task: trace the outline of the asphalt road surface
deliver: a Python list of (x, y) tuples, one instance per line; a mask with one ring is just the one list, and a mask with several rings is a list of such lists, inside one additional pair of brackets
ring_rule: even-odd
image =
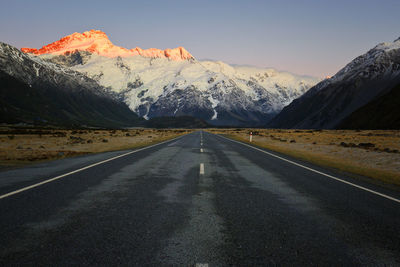
[(61, 160), (14, 170), (0, 171), (0, 265), (83, 265), (192, 266), (327, 265), (400, 265), (400, 194), (346, 176), (286, 157), (280, 158), (243, 144), (201, 131), (132, 153), (128, 151), (111, 152)]

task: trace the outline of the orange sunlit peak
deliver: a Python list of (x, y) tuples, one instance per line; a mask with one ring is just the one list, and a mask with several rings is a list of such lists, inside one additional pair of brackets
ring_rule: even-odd
[(25, 53), (29, 53), (37, 55), (46, 54), (60, 55), (76, 51), (86, 51), (97, 54), (102, 56), (114, 58), (115, 57), (127, 57), (140, 55), (144, 57), (159, 58), (167, 58), (171, 60), (178, 61), (192, 59), (193, 57), (188, 51), (181, 47), (170, 49), (162, 50), (154, 48), (146, 49), (137, 48), (129, 50), (125, 48), (114, 45), (108, 38), (104, 32), (97, 30), (92, 30), (81, 33), (76, 32), (70, 35), (64, 37), (57, 41), (50, 44), (46, 45), (39, 49), (31, 48), (21, 48), (21, 51)]

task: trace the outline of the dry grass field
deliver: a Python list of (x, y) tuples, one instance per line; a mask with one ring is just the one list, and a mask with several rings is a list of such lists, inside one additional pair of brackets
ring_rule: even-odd
[(85, 154), (136, 148), (156, 143), (188, 133), (191, 130), (167, 129), (146, 129), (112, 130), (85, 129), (79, 130), (39, 129), (0, 127), (0, 167), (20, 166), (34, 162), (44, 161)]
[[(268, 129), (208, 129), (207, 131), (223, 135), (240, 141), (249, 142), (249, 131), (253, 132), (253, 144), (262, 147), (319, 165), (373, 178), (378, 181), (393, 184), (400, 185), (400, 131), (373, 131), (369, 130), (361, 131), (339, 130), (290, 130)], [(85, 154), (137, 148), (163, 141), (191, 132), (193, 130), (169, 129), (141, 129), (107, 130), (93, 129), (71, 130), (49, 129), (39, 129), (0, 127), (0, 167), (19, 166), (31, 163), (56, 159)]]
[(366, 176), (385, 183), (400, 185), (400, 131), (362, 130), (364, 131), (342, 130), (290, 130), (268, 129), (211, 129), (210, 132), (222, 134), (234, 139), (246, 142), (249, 142), (249, 132), (253, 131), (253, 144), (281, 153), (289, 155), (299, 159), (311, 162), (321, 166), (330, 167), (355, 174)]

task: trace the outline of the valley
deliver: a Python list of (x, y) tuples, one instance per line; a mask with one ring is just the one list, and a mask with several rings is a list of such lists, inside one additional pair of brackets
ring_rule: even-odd
[(186, 266), (203, 267), (226, 266), (400, 266), (400, 56), (399, 19), (400, 1), (276, 1), (84, 1), (9, 1), (2, 6), (0, 55), (0, 266)]
[[(278, 157), (272, 152), (204, 131), (196, 131), (173, 140), (140, 149), (100, 153), (42, 163), (0, 172), (0, 264), (4, 266), (27, 265), (84, 265), (97, 266), (106, 263), (136, 266), (216, 266), (314, 265), (380, 265), (397, 266), (400, 261), (400, 242), (398, 238), (400, 219), (400, 192), (371, 183), (366, 183), (364, 179), (356, 179), (347, 173), (300, 161), (294, 157), (283, 155)], [(289, 138), (285, 133), (274, 132), (278, 139)], [(296, 138), (301, 143), (300, 132)], [(254, 142), (260, 137), (255, 134)]]
[[(400, 130), (296, 130), (274, 129), (248, 128), (226, 129), (211, 128), (205, 130), (209, 132), (261, 147), (321, 166), (371, 178), (373, 182), (400, 185)], [(20, 167), (34, 163), (71, 157), (80, 155), (130, 149), (135, 149), (157, 143), (193, 132), (196, 129), (163, 129), (147, 128), (125, 129), (57, 129), (8, 127), (2, 126), (0, 130), (0, 168)], [(253, 132), (252, 143), (249, 142), (249, 132)]]

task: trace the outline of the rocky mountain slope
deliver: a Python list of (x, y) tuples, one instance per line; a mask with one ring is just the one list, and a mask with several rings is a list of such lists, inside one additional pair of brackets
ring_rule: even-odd
[(206, 61), (198, 61), (183, 48), (161, 50), (155, 49), (142, 50), (137, 48), (133, 49), (127, 49), (114, 46), (104, 33), (97, 31), (89, 31), (81, 34), (77, 33), (63, 38), (38, 50), (32, 49), (22, 49), (22, 51), (35, 54), (48, 61), (67, 66), (74, 70), (82, 73), (95, 80), (124, 102), (141, 117), (148, 118), (164, 116), (193, 116), (204, 120), (211, 124), (218, 125), (254, 126), (265, 124), (285, 106), (295, 99), (303, 94), (320, 80), (312, 77), (300, 76), (285, 72), (280, 72), (273, 69), (242, 66), (232, 66), (222, 62)]
[(338, 126), (338, 128), (345, 129), (400, 129), (400, 83), (386, 94), (376, 98), (360, 108), (355, 111), (345, 118)]
[[(390, 92), (394, 87), (400, 83), (400, 38), (390, 43), (381, 43), (366, 53), (356, 58), (341, 70), (334, 76), (319, 83), (302, 96), (283, 109), (267, 126), (275, 128), (324, 128), (329, 129), (338, 127), (345, 121), (347, 117), (360, 108)], [(341, 125), (353, 128), (348, 122)], [(394, 110), (387, 110), (383, 105), (382, 108), (389, 112), (397, 112)], [(356, 123), (357, 127), (361, 128), (365, 128), (363, 125)], [(380, 124), (380, 127), (387, 128), (387, 126)]]
[(78, 72), (40, 59), (23, 53), (16, 48), (1, 42), (0, 44), (0, 123), (9, 123), (48, 124), (66, 126), (84, 126), (113, 127), (132, 126), (140, 124), (142, 120), (124, 104), (118, 101), (95, 81)]

